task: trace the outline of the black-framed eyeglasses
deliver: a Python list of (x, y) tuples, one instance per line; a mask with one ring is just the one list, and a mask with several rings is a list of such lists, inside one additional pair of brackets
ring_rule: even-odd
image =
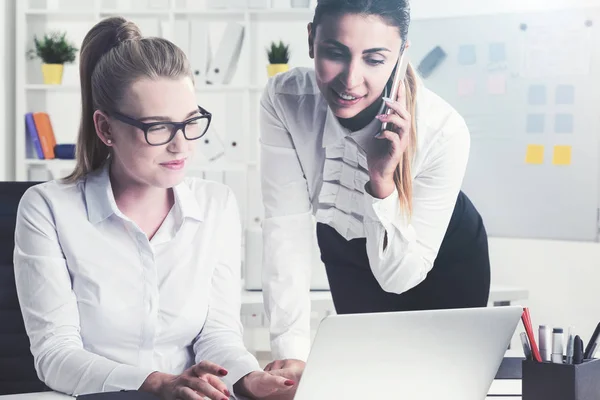
[(146, 142), (150, 145), (155, 146), (163, 145), (169, 143), (175, 136), (180, 129), (187, 140), (196, 140), (202, 137), (207, 131), (211, 121), (212, 114), (198, 105), (198, 109), (201, 115), (192, 117), (182, 122), (174, 122), (170, 121), (145, 123), (115, 111), (109, 112), (109, 115), (122, 122), (135, 127), (143, 131)]

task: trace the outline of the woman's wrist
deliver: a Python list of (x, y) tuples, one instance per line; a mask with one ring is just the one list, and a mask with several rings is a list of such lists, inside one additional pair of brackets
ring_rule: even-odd
[(139, 389), (141, 391), (148, 392), (154, 394), (159, 394), (162, 386), (167, 376), (167, 374), (155, 371), (150, 374), (145, 380), (142, 384)]
[(371, 177), (369, 181), (366, 186), (368, 193), (373, 197), (380, 199), (386, 198), (392, 194), (396, 188), (396, 185), (392, 177), (387, 178), (379, 177)]
[(249, 373), (241, 378), (233, 385), (233, 389), (234, 393), (241, 396), (250, 397), (252, 396), (248, 388), (248, 379), (249, 381), (251, 375), (255, 373), (255, 371)]

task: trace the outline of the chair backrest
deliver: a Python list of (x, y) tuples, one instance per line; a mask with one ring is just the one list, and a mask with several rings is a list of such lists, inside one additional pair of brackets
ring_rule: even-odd
[(20, 200), (26, 189), (40, 182), (0, 182), (0, 395), (44, 391), (49, 390), (39, 379), (35, 370), (33, 357), (30, 351), (30, 342), (26, 333), (16, 291), (14, 276), (13, 256), (14, 248), (14, 234), (17, 208)]

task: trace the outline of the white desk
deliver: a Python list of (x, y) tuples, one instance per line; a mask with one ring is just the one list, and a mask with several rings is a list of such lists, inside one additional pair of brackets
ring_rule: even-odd
[[(0, 396), (0, 399), (5, 400), (72, 400), (75, 398), (73, 397), (53, 392), (44, 392), (42, 393), (32, 393), (16, 395), (10, 395)], [(522, 398), (519, 396), (512, 396), (502, 397), (495, 396), (491, 397), (486, 397), (486, 400), (518, 400)]]
[[(16, 395), (10, 395), (0, 396), (0, 399), (5, 400), (73, 400), (74, 397), (63, 395), (57, 393), (51, 392), (46, 393), (36, 393)], [(519, 400), (522, 398), (519, 396), (507, 396), (505, 397), (494, 396), (490, 397), (486, 397), (486, 400)]]

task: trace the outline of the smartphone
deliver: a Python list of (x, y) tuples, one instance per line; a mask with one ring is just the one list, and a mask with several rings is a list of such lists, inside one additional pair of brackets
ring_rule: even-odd
[[(406, 75), (407, 67), (408, 69), (409, 58), (407, 54), (408, 49), (404, 48), (401, 53), (396, 65), (391, 79), (387, 84), (387, 97), (393, 100), (397, 98), (398, 91), (401, 83), (404, 79)], [(388, 130), (389, 123), (385, 122), (382, 125), (381, 131)], [(387, 114), (391, 114), (393, 110), (386, 106), (384, 113)]]

